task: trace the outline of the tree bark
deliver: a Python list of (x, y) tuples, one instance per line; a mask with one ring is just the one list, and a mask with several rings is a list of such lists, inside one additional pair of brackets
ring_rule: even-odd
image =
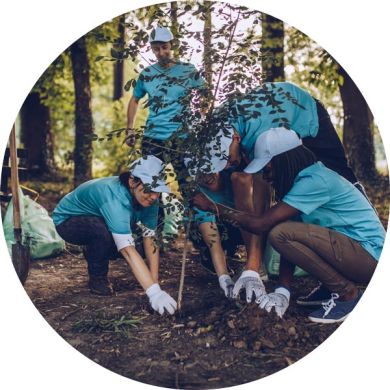
[(74, 161), (74, 185), (77, 186), (83, 182), (92, 178), (92, 145), (93, 123), (91, 107), (90, 69), (85, 39), (83, 36), (71, 46), (70, 50), (72, 63), (73, 77), (75, 89), (75, 138)]
[[(118, 60), (114, 62), (114, 84), (113, 97), (113, 101), (116, 101), (122, 98), (123, 94), (124, 76), (124, 60)], [(114, 46), (118, 51), (122, 52), (125, 46), (125, 19), (126, 15), (124, 14), (118, 18), (118, 37), (117, 41)]]
[(262, 59), (263, 77), (264, 81), (272, 82), (275, 81), (285, 81), (284, 64), (284, 25), (282, 21), (268, 14), (262, 13)]
[(212, 80), (213, 76), (212, 63), (212, 54), (211, 56), (212, 48), (211, 43), (212, 33), (212, 18), (211, 9), (212, 3), (209, 1), (205, 1), (204, 4), (206, 8), (205, 13), (205, 17), (203, 37), (204, 43), (203, 61), (205, 74), (205, 79), (208, 85), (209, 91), (212, 91)]
[(339, 73), (344, 79), (343, 84), (339, 86), (341, 97), (343, 103), (344, 115), (343, 142), (349, 162), (358, 179), (364, 181), (369, 181), (376, 178), (377, 172), (375, 162), (375, 156), (373, 134), (373, 116), (363, 96), (357, 86), (343, 68), (339, 67)]
[(179, 31), (178, 14), (177, 16), (178, 8), (178, 3), (174, 0), (171, 4), (170, 17), (171, 15), (171, 31), (173, 35), (174, 38), (173, 43), (173, 49), (174, 57), (175, 59), (179, 59), (179, 41), (178, 37)]
[(52, 140), (50, 114), (49, 108), (42, 104), (40, 97), (38, 92), (32, 92), (27, 97), (23, 104), (20, 114), (21, 124), (21, 142), (28, 151), (27, 166), (29, 176), (35, 177), (55, 174), (56, 170), (54, 159), (53, 141)]

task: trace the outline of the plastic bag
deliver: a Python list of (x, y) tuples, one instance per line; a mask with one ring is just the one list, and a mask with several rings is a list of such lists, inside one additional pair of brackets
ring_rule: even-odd
[[(270, 244), (268, 240), (267, 239), (266, 250), (265, 248), (264, 258), (264, 262), (265, 268), (268, 274), (272, 276), (278, 276), (279, 274), (280, 259), (280, 255)], [(307, 272), (302, 269), (298, 267), (295, 267), (294, 276), (296, 277), (300, 277), (308, 275)]]
[[(32, 258), (37, 259), (56, 255), (63, 251), (65, 247), (65, 241), (58, 235), (54, 224), (46, 209), (33, 200), (29, 197), (23, 194), (20, 189), (19, 194), (21, 219), (22, 237), (22, 244), (30, 247), (30, 253)], [(9, 253), (11, 254), (12, 244), (15, 244), (13, 218), (13, 201), (11, 200), (8, 205), (3, 222), (4, 233)]]

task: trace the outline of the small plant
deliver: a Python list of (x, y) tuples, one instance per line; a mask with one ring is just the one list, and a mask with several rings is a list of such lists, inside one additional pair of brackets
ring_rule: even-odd
[(126, 315), (122, 315), (119, 319), (98, 318), (94, 318), (90, 319), (77, 321), (73, 324), (72, 329), (77, 332), (84, 333), (102, 333), (100, 332), (109, 333), (107, 332), (119, 333), (124, 336), (128, 338), (131, 330), (137, 329), (140, 324), (142, 324), (143, 317), (127, 317)]

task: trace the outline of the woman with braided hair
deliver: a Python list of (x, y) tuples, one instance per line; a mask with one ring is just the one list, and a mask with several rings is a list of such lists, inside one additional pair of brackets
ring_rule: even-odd
[(204, 194), (197, 194), (194, 200), (195, 205), (204, 210), (212, 210), (237, 224), (241, 228), (256, 234), (267, 232), (271, 245), (281, 254), (279, 285), (274, 292), (262, 295), (256, 300), (260, 308), (270, 311), (274, 308), (278, 316), (282, 317), (289, 306), (291, 283), (295, 266), (298, 266), (319, 280), (328, 293), (328, 297), (318, 302), (320, 308), (309, 315), (311, 321), (321, 323), (333, 323), (343, 321), (355, 307), (362, 295), (356, 284), (366, 284), (370, 281), (380, 256), (384, 243), (385, 231), (378, 217), (366, 198), (354, 185), (334, 171), (325, 167), (310, 150), (305, 147), (296, 132), (282, 128), (276, 128), (263, 132), (256, 142), (253, 159), (251, 163), (256, 172), (261, 171), (264, 179), (273, 187), (278, 202), (260, 217), (230, 209), (210, 201)]

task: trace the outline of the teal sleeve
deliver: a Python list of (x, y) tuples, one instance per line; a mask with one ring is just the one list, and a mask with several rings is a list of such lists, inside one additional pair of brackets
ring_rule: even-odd
[(194, 213), (193, 214), (193, 221), (199, 225), (207, 222), (214, 223), (216, 222), (216, 218), (214, 214), (208, 211), (204, 211), (195, 207), (193, 209)]
[(159, 209), (158, 202), (156, 202), (156, 203), (148, 207), (142, 209), (141, 213), (140, 214), (140, 221), (143, 225), (149, 229), (154, 230), (158, 229), (157, 228), (158, 222), (158, 215)]
[(146, 93), (146, 91), (144, 83), (144, 77), (143, 73), (141, 73), (137, 81), (133, 91), (133, 96), (138, 99), (140, 99), (144, 97)]

